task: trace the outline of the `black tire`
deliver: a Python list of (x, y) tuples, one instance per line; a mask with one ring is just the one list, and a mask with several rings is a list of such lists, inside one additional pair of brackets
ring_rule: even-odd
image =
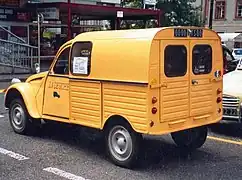
[(208, 130), (209, 129), (205, 126), (201, 126), (203, 127), (198, 127), (181, 131), (176, 132), (172, 133), (171, 134), (172, 138), (178, 147), (179, 147), (183, 149), (190, 150), (194, 150), (200, 148), (205, 142), (207, 138)]
[(10, 103), (9, 114), (9, 118), (11, 126), (16, 133), (24, 135), (22, 134), (26, 134), (25, 135), (35, 132), (33, 128), (37, 126), (37, 123), (32, 122), (35, 121), (30, 117), (25, 105), (22, 99), (21, 98), (17, 98), (11, 101), (13, 102)]
[[(133, 168), (136, 164), (139, 157), (139, 153), (140, 143), (142, 139), (142, 135), (135, 132), (128, 123), (124, 122), (120, 123), (114, 124), (108, 126), (105, 130), (105, 138), (106, 150), (109, 157), (112, 162), (116, 165), (126, 168)], [(122, 153), (122, 148), (123, 148), (123, 152)], [(124, 155), (120, 154), (124, 153)], [(116, 143), (116, 148), (115, 146)]]

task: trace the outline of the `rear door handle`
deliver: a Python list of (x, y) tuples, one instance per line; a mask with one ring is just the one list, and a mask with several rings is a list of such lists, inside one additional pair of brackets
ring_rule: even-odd
[(60, 97), (60, 96), (55, 90), (53, 93), (53, 97), (61, 98)]

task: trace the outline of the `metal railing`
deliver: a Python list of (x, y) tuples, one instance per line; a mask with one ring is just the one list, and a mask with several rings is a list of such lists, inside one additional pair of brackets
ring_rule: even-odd
[(26, 45), (26, 41), (16, 35), (2, 26), (0, 24), (0, 29), (1, 29), (6, 32), (11, 36), (11, 40), (12, 38), (14, 42), (17, 41), (15, 42), (25, 43)]
[[(32, 73), (34, 70), (34, 65), (38, 60), (38, 47), (32, 46), (28, 44), (22, 39), (6, 29), (4, 27), (0, 26), (1, 29), (8, 33), (8, 39), (12, 39), (11, 40), (1, 39), (0, 37), (0, 74), (5, 73), (18, 73), (16, 72), (23, 73)], [(10, 70), (11, 68), (11, 72), (9, 72)]]
[(26, 44), (0, 39), (0, 66), (9, 67), (13, 68), (12, 69), (12, 73), (14, 73), (16, 69), (23, 69), (25, 70), (21, 72), (29, 73), (32, 73), (34, 68), (34, 63), (37, 62), (37, 47), (36, 47)]

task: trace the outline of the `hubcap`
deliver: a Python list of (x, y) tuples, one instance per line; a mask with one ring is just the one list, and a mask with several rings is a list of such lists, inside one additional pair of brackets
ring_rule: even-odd
[(23, 128), (24, 124), (25, 115), (24, 112), (23, 108), (18, 104), (16, 104), (12, 109), (11, 115), (12, 123), (14, 127), (14, 128), (19, 130)]
[(109, 134), (108, 138), (108, 142), (109, 148), (112, 154), (116, 159), (120, 161), (124, 161), (128, 159), (130, 156), (132, 152), (132, 140), (129, 132), (122, 126), (117, 126), (113, 127)]

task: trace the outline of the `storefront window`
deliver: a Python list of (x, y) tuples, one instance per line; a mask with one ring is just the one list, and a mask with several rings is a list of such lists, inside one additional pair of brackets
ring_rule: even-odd
[[(1, 28), (0, 29), (0, 39), (2, 39), (7, 40), (8, 38), (8, 33)], [(3, 28), (7, 29), (9, 28), (5, 27)]]
[[(44, 26), (42, 27), (41, 28), (41, 41), (40, 45), (41, 47), (41, 56), (51, 56), (55, 55), (58, 50), (59, 50), (60, 46), (64, 44), (67, 40), (67, 27), (52, 27)], [(31, 26), (30, 29), (30, 44), (34, 46), (38, 46), (38, 35), (37, 26)]]
[[(11, 26), (11, 32), (16, 35), (22, 39), (26, 42), (28, 41), (28, 35), (27, 30), (28, 32), (27, 26)], [(13, 41), (17, 41), (15, 37), (12, 36), (9, 40)]]

